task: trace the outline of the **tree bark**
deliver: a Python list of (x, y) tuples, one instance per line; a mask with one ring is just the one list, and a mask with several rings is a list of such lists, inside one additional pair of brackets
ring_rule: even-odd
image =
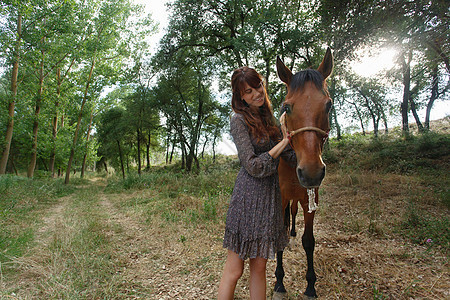
[(61, 92), (61, 75), (60, 68), (57, 68), (56, 72), (57, 78), (56, 98), (55, 105), (55, 112), (52, 121), (52, 138), (53, 142), (52, 149), (50, 157), (49, 165), (49, 169), (51, 173), (51, 176), (54, 177), (54, 167), (56, 155), (56, 140), (58, 128), (58, 117), (59, 99)]
[(81, 177), (82, 179), (84, 176), (85, 169), (86, 165), (87, 155), (89, 150), (89, 146), (88, 146), (90, 138), (90, 135), (92, 127), (93, 117), (93, 113), (94, 107), (93, 107), (91, 112), (90, 121), (88, 127), (86, 139), (86, 146), (85, 153), (83, 159), (80, 178)]
[(331, 111), (333, 122), (336, 129), (337, 135), (337, 139), (340, 140), (342, 139), (340, 124), (338, 122), (337, 118), (337, 114), (334, 106), (332, 106)]
[(139, 177), (141, 174), (141, 141), (141, 133), (140, 128), (137, 128), (137, 151), (138, 167), (138, 171)]
[(430, 118), (431, 110), (433, 106), (434, 102), (438, 97), (439, 96), (438, 85), (439, 81), (438, 74), (438, 65), (436, 65), (432, 70), (432, 79), (431, 96), (427, 104), (425, 120), (425, 129), (428, 130), (430, 129)]
[(121, 168), (123, 179), (125, 179), (125, 172), (123, 158), (123, 154), (121, 149), (120, 142), (119, 140), (116, 140), (117, 142), (119, 154), (120, 158)]
[[(62, 78), (61, 75), (61, 69), (57, 67), (56, 74), (57, 85), (56, 92), (55, 111), (54, 116), (52, 122), (52, 142), (53, 140), (52, 151), (50, 156), (49, 169), (53, 178), (55, 175), (55, 171), (56, 149), (56, 144), (58, 129), (58, 120), (59, 116), (58, 114), (59, 104), (59, 100), (61, 96), (61, 87), (64, 80), (66, 78), (75, 62), (75, 58), (73, 58), (70, 65)], [(61, 119), (61, 127), (64, 127), (64, 117), (62, 114)]]
[(412, 57), (412, 53), (410, 50), (407, 54), (408, 56), (406, 61), (405, 59), (405, 55), (404, 53), (401, 59), (402, 59), (402, 67), (403, 83), (404, 87), (402, 104), (401, 105), (402, 125), (402, 129), (403, 135), (407, 135), (409, 134), (408, 111), (408, 104), (410, 97), (410, 80), (411, 82), (410, 74), (411, 70), (410, 69), (410, 64)]
[(416, 124), (418, 128), (418, 132), (423, 132), (424, 130), (424, 128), (417, 113), (417, 111), (415, 103), (412, 96), (410, 94), (410, 98), (409, 100), (411, 111), (413, 115), (416, 122)]
[(37, 156), (37, 139), (39, 123), (39, 120), (38, 120), (40, 112), (42, 99), (43, 90), (44, 74), (44, 51), (41, 51), (42, 56), (40, 65), (39, 74), (39, 85), (37, 97), (36, 102), (35, 113), (33, 125), (33, 130), (32, 135), (33, 137), (32, 142), (31, 157), (27, 172), (28, 179), (33, 177), (36, 164)]
[(150, 169), (150, 154), (151, 138), (151, 134), (149, 131), (148, 136), (148, 141), (146, 149), (147, 159), (147, 166), (146, 168), (147, 170)]
[(17, 36), (16, 43), (14, 51), (14, 56), (12, 73), (11, 80), (11, 97), (8, 108), (8, 123), (5, 138), (5, 147), (3, 151), (2, 156), (0, 160), (0, 174), (5, 174), (10, 150), (13, 133), (14, 123), (14, 118), (15, 106), (17, 94), (17, 83), (18, 73), (20, 54), (20, 43), (22, 36), (22, 16), (19, 11), (17, 22)]
[(95, 65), (96, 60), (97, 59), (93, 58), (91, 66), (86, 85), (82, 102), (78, 117), (76, 129), (74, 134), (73, 143), (71, 148), (70, 155), (66, 172), (65, 180), (65, 184), (68, 184), (70, 179), (70, 171), (74, 155), (74, 151), (76, 146), (78, 135), (81, 123), (82, 116), (83, 110), (87, 100), (87, 95), (90, 83)]

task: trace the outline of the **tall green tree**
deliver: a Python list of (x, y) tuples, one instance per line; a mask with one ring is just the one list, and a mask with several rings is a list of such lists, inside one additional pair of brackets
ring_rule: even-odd
[(98, 131), (98, 134), (101, 145), (100, 153), (111, 161), (115, 167), (120, 167), (123, 179), (125, 179), (125, 168), (124, 137), (129, 133), (130, 129), (125, 118), (125, 109), (119, 106), (117, 106), (103, 112), (100, 116)]
[(198, 155), (198, 150), (200, 138), (205, 125), (206, 120), (217, 113), (218, 105), (211, 93), (211, 84), (212, 80), (211, 71), (209, 67), (208, 61), (203, 59), (194, 49), (183, 48), (179, 50), (170, 57), (169, 61), (160, 56), (158, 62), (159, 66), (165, 66), (160, 75), (155, 89), (158, 106), (166, 121), (167, 136), (173, 136), (172, 143), (178, 143), (181, 150), (183, 165), (188, 172), (192, 171), (194, 162), (199, 168)]
[[(19, 61), (21, 56), (21, 49), (20, 45), (22, 40), (22, 26), (24, 10), (26, 7), (26, 3), (13, 1), (9, 2), (3, 2), (1, 7), (2, 17), (5, 12), (8, 16), (6, 17), (8, 25), (2, 27), (1, 34), (1, 52), (4, 53), (10, 52), (10, 65), (12, 65), (10, 78), (10, 93), (7, 94), (8, 102), (8, 114), (7, 127), (5, 135), (5, 140), (0, 161), (0, 174), (5, 174), (10, 151), (12, 138), (13, 134), (14, 124), (15, 104), (17, 100), (17, 93)], [(16, 24), (15, 28), (12, 24)]]
[(85, 57), (90, 57), (87, 61), (86, 76), (84, 82), (84, 89), (81, 104), (78, 115), (71, 149), (68, 164), (66, 170), (65, 183), (68, 183), (70, 179), (70, 173), (75, 152), (77, 145), (84, 108), (90, 96), (91, 91), (90, 88), (92, 81), (98, 78), (92, 78), (96, 73), (93, 71), (100, 65), (104, 67), (109, 64), (115, 66), (113, 67), (119, 70), (124, 57), (127, 53), (126, 44), (125, 40), (121, 37), (121, 31), (127, 31), (127, 21), (135, 8), (129, 1), (116, 1), (109, 0), (105, 1), (101, 1), (98, 5), (93, 7), (92, 14), (92, 21), (86, 29), (89, 33), (84, 46), (86, 52)]
[[(367, 47), (394, 47), (399, 50), (398, 69), (401, 75), (399, 79), (403, 86), (403, 94), (400, 106), (403, 133), (408, 134), (409, 130), (408, 114), (411, 110), (415, 114), (414, 109), (417, 105), (414, 95), (422, 92), (416, 88), (431, 89), (426, 118), (428, 121), (432, 106), (437, 97), (445, 95), (448, 86), (445, 82), (440, 92), (436, 91), (436, 85), (424, 85), (417, 81), (418, 73), (414, 74), (411, 69), (413, 65), (423, 60), (429, 61), (429, 70), (422, 70), (422, 74), (429, 73), (438, 65), (438, 70), (444, 70), (444, 79), (449, 72), (450, 34), (448, 30), (449, 11), (447, 1), (439, 0), (427, 1), (423, 0), (413, 1), (381, 1), (367, 0), (363, 1), (347, 0), (333, 1), (321, 0), (319, 12), (323, 27), (330, 30), (324, 30), (326, 40), (336, 49), (335, 53), (338, 62), (343, 58), (355, 56), (355, 50)], [(427, 81), (424, 76), (420, 75), (420, 81)]]

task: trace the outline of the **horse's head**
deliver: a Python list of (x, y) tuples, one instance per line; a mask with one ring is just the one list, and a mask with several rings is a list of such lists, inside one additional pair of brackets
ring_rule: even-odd
[(301, 185), (306, 188), (319, 187), (325, 175), (325, 165), (322, 159), (322, 152), (324, 143), (327, 139), (330, 128), (329, 119), (329, 113), (332, 105), (332, 101), (329, 96), (326, 86), (325, 80), (331, 73), (333, 66), (333, 58), (329, 47), (322, 62), (317, 70), (307, 70), (301, 71), (293, 75), (291, 71), (286, 67), (279, 57), (277, 57), (277, 70), (279, 78), (287, 85), (287, 95), (282, 109), (286, 112), (285, 118), (287, 130), (291, 133), (291, 145), (296, 154), (297, 160), (297, 176)]

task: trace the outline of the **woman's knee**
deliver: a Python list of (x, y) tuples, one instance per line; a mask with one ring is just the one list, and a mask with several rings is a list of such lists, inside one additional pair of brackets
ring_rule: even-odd
[(235, 253), (229, 250), (229, 254), (227, 258), (226, 264), (225, 271), (231, 280), (237, 281), (242, 275), (243, 274), (244, 264), (243, 260)]
[(261, 258), (257, 257), (259, 258), (250, 259), (250, 272), (253, 273), (257, 273), (261, 274), (266, 272), (266, 267), (267, 259)]

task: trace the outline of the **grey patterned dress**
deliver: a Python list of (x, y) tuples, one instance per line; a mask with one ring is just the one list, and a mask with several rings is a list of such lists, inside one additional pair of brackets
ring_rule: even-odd
[[(231, 133), (238, 152), (241, 168), (237, 176), (227, 215), (223, 246), (236, 253), (243, 259), (260, 257), (265, 258), (274, 258), (276, 252), (284, 249), (288, 242), (288, 237), (283, 225), (283, 218), (281, 198), (277, 168), (280, 158), (273, 159), (268, 152), (277, 144), (271, 140), (258, 143), (250, 134), (242, 114), (234, 114), (230, 120)], [(282, 155), (289, 162), (295, 162), (295, 154), (288, 145)]]

